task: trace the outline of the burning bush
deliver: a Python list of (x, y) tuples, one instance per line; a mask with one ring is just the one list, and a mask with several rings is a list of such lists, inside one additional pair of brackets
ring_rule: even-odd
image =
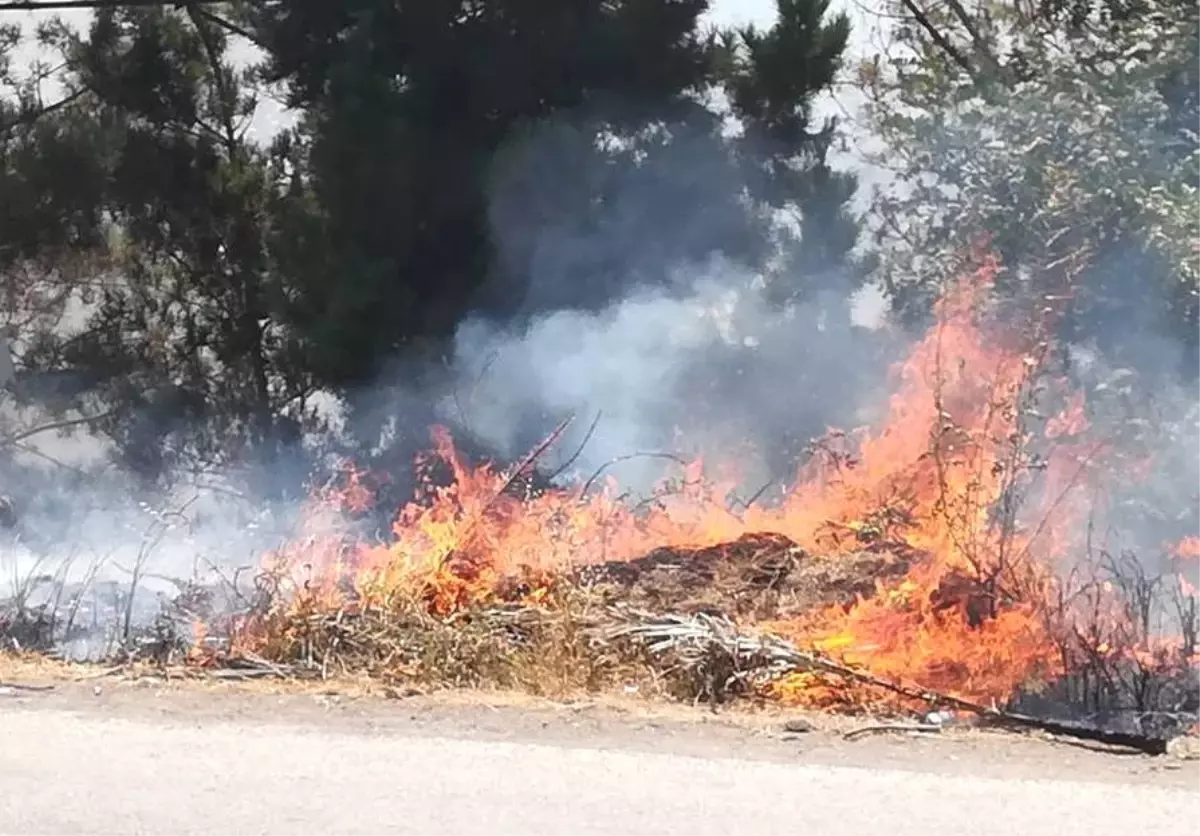
[[(1185, 675), (1195, 659), (1196, 587), (1186, 579), (1172, 587), (1178, 624), (1169, 640), (1153, 616), (1170, 581), (1130, 572), (1131, 555), (1115, 560), (1087, 547), (1100, 516), (1107, 477), (1130, 472), (1122, 450), (1088, 426), (1085, 398), (1055, 371), (1045, 310), (1014, 325), (1014, 312), (995, 310), (989, 293), (998, 265), (987, 260), (939, 301), (934, 325), (896, 368), (888, 418), (878, 429), (831, 435), (816, 446), (780, 501), (733, 510), (733, 481), (711, 478), (714, 469), (697, 460), (648, 499), (633, 505), (609, 478), (522, 494), (512, 489), (557, 433), (509, 472), (463, 460), (446, 429), (434, 430), (432, 459), (451, 475), (401, 509), (388, 542), (346, 542), (337, 530), (320, 530), (268, 557), (266, 570), (277, 586), (268, 608), (237, 624), (234, 648), (327, 668), (351, 656), (375, 674), (434, 677), (439, 671), (455, 682), (523, 680), (512, 671), (553, 649), (560, 662), (588, 669), (570, 682), (593, 685), (616, 668), (596, 662), (597, 643), (585, 636), (619, 603), (733, 619), (882, 682), (907, 683), (961, 700), (995, 704), (1052, 685), (1106, 704), (1148, 708), (1156, 684)], [(797, 703), (824, 705), (885, 698), (860, 680), (778, 671), (759, 691)], [(318, 496), (316, 506), (361, 501), (362, 480), (351, 479), (348, 493)]]

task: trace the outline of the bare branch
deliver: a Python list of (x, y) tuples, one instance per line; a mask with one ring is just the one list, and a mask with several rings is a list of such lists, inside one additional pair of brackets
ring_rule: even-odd
[(55, 421), (40, 425), (0, 440), (0, 447), (12, 446), (38, 434), (90, 424), (104, 419), (111, 416), (114, 412), (110, 410), (99, 414)]

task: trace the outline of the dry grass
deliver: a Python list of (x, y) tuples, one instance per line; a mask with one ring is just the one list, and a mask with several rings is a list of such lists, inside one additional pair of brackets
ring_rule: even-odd
[(444, 618), (432, 615), (419, 602), (397, 601), (389, 608), (343, 609), (331, 613), (302, 605), (269, 614), (253, 626), (256, 657), (325, 679), (337, 679), (361, 674), (388, 685), (432, 689), (506, 689), (538, 696), (557, 697), (598, 692), (635, 683), (641, 688), (654, 677), (633, 658), (604, 649), (596, 643), (595, 630), (603, 615), (600, 599), (579, 588), (563, 586), (542, 599), (539, 604), (496, 604), (466, 609)]
[(95, 670), (94, 666), (71, 663), (34, 652), (8, 652), (0, 652), (0, 681), (8, 682), (23, 681), (49, 682), (74, 680)]

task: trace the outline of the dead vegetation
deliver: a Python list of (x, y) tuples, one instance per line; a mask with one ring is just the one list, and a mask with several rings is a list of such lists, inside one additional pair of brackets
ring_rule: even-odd
[(658, 548), (639, 558), (589, 566), (574, 573), (573, 582), (592, 588), (606, 604), (626, 604), (653, 612), (704, 613), (734, 617), (754, 622), (789, 617), (833, 605), (851, 606), (857, 598), (873, 595), (878, 582), (894, 581), (907, 573), (913, 557), (898, 550), (862, 551), (834, 558), (812, 555), (781, 534), (762, 532), (746, 534), (731, 542), (702, 548)]
[[(342, 532), (301, 538), (250, 575), (222, 576), (214, 586), (183, 582), (155, 620), (135, 630), (131, 603), (158, 535), (152, 531), (130, 574), (129, 597), (118, 607), (117, 658), (220, 674), (330, 679), (364, 675), (395, 688), (502, 688), (550, 697), (620, 689), (717, 706), (736, 699), (785, 700), (825, 709), (916, 714), (948, 708), (1006, 728), (1036, 728), (1159, 751), (1168, 735), (1195, 724), (1200, 692), (1195, 681), (1197, 593), (1178, 573), (1150, 573), (1132, 552), (1083, 554), (1090, 575), (1056, 573), (1080, 528), (1074, 500), (1093, 485), (1102, 443), (1089, 436), (1081, 402), (1047, 384), (1044, 342), (1017, 352), (984, 345), (973, 321), (978, 292), (970, 287), (942, 313), (948, 318), (909, 357), (891, 426), (855, 448), (843, 433), (821, 442), (782, 504), (768, 509), (746, 501), (738, 511), (694, 470), (637, 508), (601, 486), (598, 473), (577, 489), (520, 490), (541, 454), (560, 437), (567, 421), (507, 472), (464, 462), (446, 432), (434, 438), (446, 482), (400, 511), (393, 542), (347, 542)], [(58, 619), (58, 603), (36, 610), (20, 595), (6, 624), (8, 646), (43, 648), (62, 635), (37, 619)], [(1094, 721), (1086, 728), (997, 707), (1013, 698)], [(340, 508), (362, 506), (362, 483), (350, 478), (349, 491), (318, 497)]]
[[(385, 604), (364, 605), (350, 594), (333, 610), (322, 596), (298, 594), (264, 572), (251, 579), (248, 588), (211, 589), (183, 583), (156, 620), (118, 642), (106, 661), (226, 678), (342, 679), (365, 676), (401, 694), (411, 689), (502, 689), (555, 698), (623, 691), (718, 707), (733, 700), (776, 700), (782, 684), (803, 676), (832, 692), (855, 697), (829, 701), (828, 708), (918, 716), (947, 709), (1002, 728), (1035, 729), (1159, 752), (1169, 738), (1196, 721), (1196, 691), (1185, 659), (1134, 655), (1119, 660), (1095, 651), (1107, 641), (1134, 646), (1146, 636), (1079, 635), (1073, 648), (1093, 648), (1091, 657), (1069, 660), (1070, 675), (1055, 684), (1063, 703), (1089, 709), (1090, 725), (1064, 723), (1008, 711), (888, 677), (814, 648), (805, 649), (753, 626), (834, 608), (849, 609), (905, 577), (922, 555), (878, 546), (844, 555), (816, 558), (781, 534), (757, 533), (706, 548), (658, 548), (639, 558), (592, 565), (556, 579), (516, 577), (499, 580), (487, 598), (447, 614), (431, 613), (426, 596), (394, 597)], [(3, 623), (7, 649), (52, 650), (54, 608), (31, 609), (26, 594)], [(1117, 728), (1096, 707), (1128, 704), (1156, 721)], [(1166, 588), (1166, 581), (1143, 578), (1120, 598), (1131, 606)], [(954, 597), (943, 582), (933, 592), (937, 605), (950, 607)], [(1123, 629), (1149, 629), (1150, 622), (1122, 619)], [(1185, 596), (1177, 602), (1186, 614), (1196, 604)], [(956, 617), (968, 618), (964, 602), (957, 601)], [(1139, 577), (1123, 564), (1113, 564), (1127, 576)], [(43, 633), (21, 633), (43, 624)]]

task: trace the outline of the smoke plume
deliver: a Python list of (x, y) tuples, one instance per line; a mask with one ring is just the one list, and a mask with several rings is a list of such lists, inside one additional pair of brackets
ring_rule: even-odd
[[(676, 125), (660, 129), (671, 142), (635, 152), (615, 165), (611, 145), (600, 155), (588, 130), (555, 122), (533, 133), (498, 157), (490, 208), (500, 283), (521, 301), (498, 314), (483, 309), (459, 325), (452, 350), (453, 390), (439, 405), (442, 419), (460, 424), (503, 459), (517, 459), (567, 416), (576, 416), (570, 431), (541, 463), (555, 472), (569, 462), (571, 474), (585, 478), (603, 468), (625, 488), (643, 492), (676, 467), (659, 454), (735, 458), (747, 486), (785, 477), (806, 443), (831, 425), (857, 423), (882, 391), (884, 332), (857, 326), (853, 265), (809, 267), (806, 257), (824, 245), (779, 213), (774, 222), (746, 204), (747, 186), (726, 146), (728, 137)], [(602, 209), (586, 208), (597, 187), (606, 194)], [(818, 210), (832, 217), (839, 209), (831, 206)]]
[(456, 395), (442, 404), (448, 417), (460, 410), (471, 431), (508, 459), (518, 458), (567, 415), (577, 416), (573, 427), (545, 464), (555, 469), (572, 456), (572, 471), (585, 477), (604, 467), (625, 487), (643, 491), (672, 470), (663, 460), (638, 454), (671, 453), (684, 457), (737, 454), (746, 483), (766, 481), (794, 462), (795, 447), (832, 425), (856, 420), (881, 383), (879, 363), (872, 357), (873, 335), (849, 321), (849, 292), (824, 291), (809, 303), (779, 307), (766, 301), (758, 275), (714, 256), (707, 264), (679, 265), (666, 287), (634, 288), (599, 311), (563, 310), (539, 315), (526, 325), (505, 327), (476, 317), (463, 323), (456, 334), (454, 362), (459, 382)]

